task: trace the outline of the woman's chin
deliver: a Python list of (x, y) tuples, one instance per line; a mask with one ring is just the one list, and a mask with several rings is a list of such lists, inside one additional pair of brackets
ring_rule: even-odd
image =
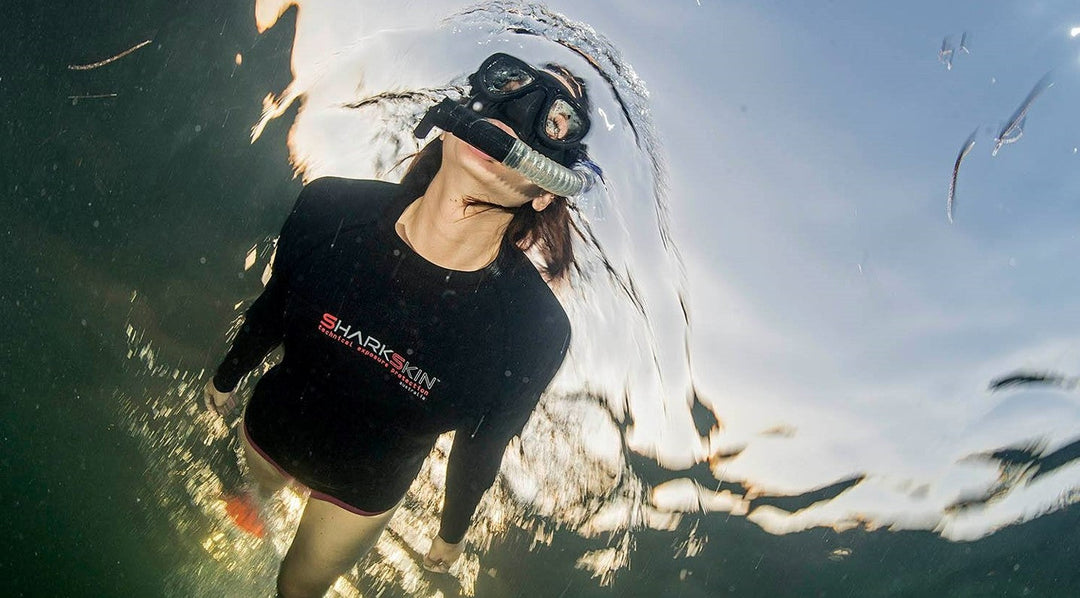
[(468, 172), (487, 193), (488, 197), (498, 197), (495, 203), (510, 205), (520, 202), (514, 200), (528, 201), (526, 191), (530, 188), (531, 184), (525, 177), (499, 162), (480, 150), (457, 139), (459, 147), (454, 154), (457, 158), (459, 167)]
[(484, 161), (492, 163), (497, 163), (496, 160), (481, 150), (470, 144), (462, 142), (463, 146), (471, 153), (478, 158)]

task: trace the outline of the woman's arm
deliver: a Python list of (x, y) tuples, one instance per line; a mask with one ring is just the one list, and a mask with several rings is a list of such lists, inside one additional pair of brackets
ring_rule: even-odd
[(499, 471), (505, 450), (511, 439), (523, 430), (541, 395), (561, 366), (569, 344), (569, 324), (562, 315), (563, 330), (554, 335), (555, 343), (547, 352), (547, 357), (541, 359), (535, 375), (520, 379), (529, 381), (500, 407), (489, 412), (474, 429), (457, 430), (448, 462), (445, 495), (439, 537), (448, 544), (456, 544), (463, 539), (471, 523), (471, 519), (482, 496), (493, 483)]
[(245, 313), (244, 322), (237, 334), (230, 350), (218, 368), (213, 380), (216, 390), (225, 393), (232, 391), (243, 376), (253, 369), (282, 341), (284, 333), (284, 309), (287, 292), (284, 276), (275, 271), (262, 293)]
[[(500, 468), (503, 454), (512, 437), (520, 433), (528, 419), (538, 396), (529, 404), (511, 413), (488, 414), (474, 437), (471, 430), (457, 430), (448, 463), (445, 494), (439, 537), (448, 544), (456, 544), (462, 540), (469, 528), (473, 514), (483, 495), (493, 483)], [(494, 418), (502, 420), (497, 425), (487, 426), (487, 421)]]
[(513, 414), (503, 414), (505, 425), (498, 428), (485, 428), (482, 420), (475, 435), (472, 430), (456, 430), (454, 443), (449, 457), (445, 496), (440, 529), (423, 561), (424, 567), (433, 572), (445, 573), (460, 557), (464, 550), (463, 540), (469, 528), (473, 514), (484, 493), (492, 484), (499, 471), (503, 454), (510, 439), (522, 429), (532, 411), (531, 407)]
[(311, 195), (322, 192), (324, 185), (316, 181), (304, 187), (299, 194), (294, 206), (279, 235), (271, 278), (261, 294), (245, 313), (244, 322), (233, 341), (232, 346), (213, 378), (213, 384), (216, 390), (225, 393), (231, 392), (243, 376), (259, 365), (269, 352), (282, 342), (284, 335), (284, 310), (288, 292), (289, 266), (297, 249), (298, 243), (311, 228), (310, 208), (302, 209), (312, 204)]

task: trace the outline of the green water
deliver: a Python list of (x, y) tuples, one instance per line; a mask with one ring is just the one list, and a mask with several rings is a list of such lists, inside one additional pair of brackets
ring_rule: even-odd
[[(149, 383), (133, 374), (124, 327), (129, 322), (153, 338), (161, 359), (195, 370), (213, 367), (224, 348), (222, 334), (234, 314), (233, 305), (258, 293), (257, 275), (243, 276), (243, 256), (252, 244), (277, 231), (300, 185), (292, 178), (284, 141), (288, 119), (275, 120), (254, 146), (247, 139), (267, 90), (281, 90), (290, 79), (291, 17), (264, 35), (256, 35), (251, 3), (133, 1), (24, 3), (6, 6), (1, 39), (0, 105), (4, 130), (0, 246), (0, 502), (8, 512), (0, 524), (0, 589), (7, 596), (178, 596), (169, 580), (181, 562), (188, 566), (201, 538), (182, 535), (152, 496), (147, 468), (169, 466), (150, 462), (118, 417), (117, 396), (145, 392)], [(675, 533), (640, 533), (630, 566), (606, 589), (574, 566), (577, 556), (604, 543), (558, 534), (550, 547), (528, 551), (531, 539), (512, 534), (498, 540), (481, 559), (481, 570), (498, 569), (498, 577), (479, 576), (477, 596), (1080, 596), (1080, 509), (1073, 507), (972, 543), (947, 543), (928, 533), (812, 531), (773, 537), (743, 519), (713, 514), (697, 523), (709, 542), (696, 558), (673, 559)], [(108, 66), (88, 71), (68, 71), (67, 64), (94, 62), (145, 39), (154, 43)], [(71, 101), (68, 96), (114, 93), (116, 97)], [(245, 57), (240, 69), (232, 59), (239, 52)]]

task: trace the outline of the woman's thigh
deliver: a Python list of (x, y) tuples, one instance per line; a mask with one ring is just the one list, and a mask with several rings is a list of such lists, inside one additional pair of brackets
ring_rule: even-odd
[(251, 474), (255, 479), (260, 491), (267, 496), (272, 494), (286, 485), (291, 480), (274, 465), (261, 455), (259, 451), (253, 446), (247, 436), (246, 429), (242, 421), (240, 427), (240, 436), (245, 460)]
[(359, 515), (325, 500), (309, 497), (295, 537), (282, 563), (278, 578), (278, 589), (282, 597), (293, 598), (312, 596), (321, 597), (340, 575), (346, 572), (372, 548), (396, 510), (396, 506), (385, 513), (369, 516)]

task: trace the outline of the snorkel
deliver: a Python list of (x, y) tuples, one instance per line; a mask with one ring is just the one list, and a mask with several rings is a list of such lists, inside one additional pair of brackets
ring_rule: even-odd
[(541, 188), (556, 195), (565, 197), (574, 196), (588, 189), (593, 183), (595, 176), (592, 170), (587, 168), (571, 169), (542, 154), (485, 119), (474, 111), (446, 97), (439, 103), (431, 107), (414, 130), (414, 135), (421, 139), (427, 137), (434, 126), (450, 133), (521, 174)]

